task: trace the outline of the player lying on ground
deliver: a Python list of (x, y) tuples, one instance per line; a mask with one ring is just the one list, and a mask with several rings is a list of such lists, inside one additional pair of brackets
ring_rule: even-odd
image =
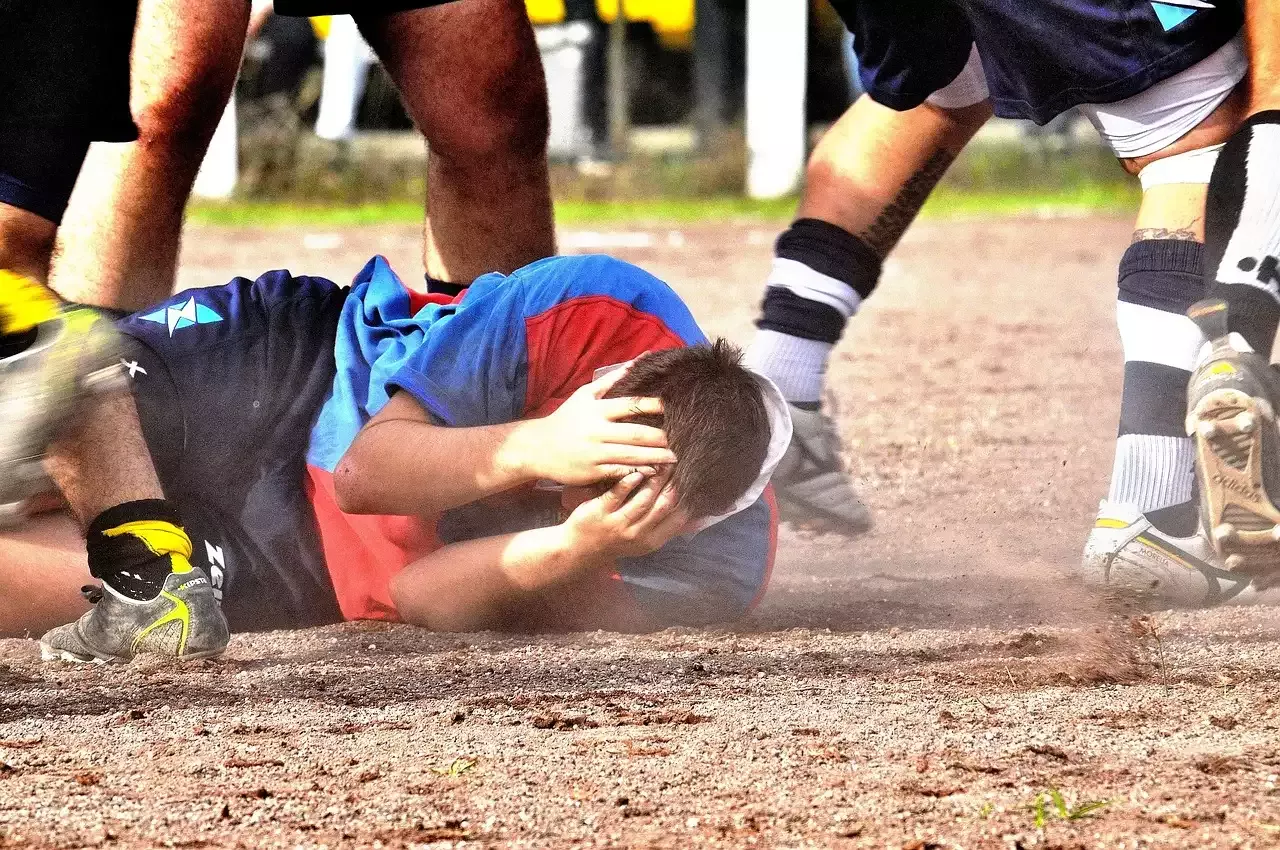
[[(133, 394), (109, 394), (54, 451), (50, 466), (87, 538), (87, 571), (105, 585), (94, 610), (42, 639), (47, 657), (121, 659), (143, 651), (190, 657), (218, 653), (227, 641), (221, 610), (233, 629), (293, 628), (351, 619), (398, 619), (437, 629), (640, 629), (728, 620), (743, 614), (764, 588), (772, 560), (776, 521), (763, 490), (791, 435), (785, 404), (773, 384), (743, 368), (728, 344), (710, 346), (678, 296), (661, 281), (622, 261), (595, 256), (548, 258), (507, 276), (486, 275), (457, 297), (411, 294), (380, 257), (369, 262), (350, 288), (282, 272), (179, 295), (164, 305), (121, 321)], [(87, 580), (83, 549), (69, 542), (64, 519), (62, 548), (52, 547), (49, 521), (0, 541), (0, 633), (35, 632), (83, 611), (74, 591)], [(597, 371), (635, 358), (633, 365), (592, 380)]]
[[(1045, 122), (1074, 107), (1088, 117), (1129, 173), (1138, 174), (1144, 190), (1133, 239), (1120, 264), (1117, 318), (1126, 362), (1119, 431), (1109, 493), (1087, 544), (1083, 575), (1092, 581), (1143, 592), (1153, 605), (1205, 605), (1232, 599), (1256, 599), (1248, 579), (1229, 572), (1200, 527), (1194, 489), (1194, 447), (1185, 430), (1187, 383), (1204, 339), (1185, 311), (1205, 294), (1205, 191), (1217, 152), (1245, 115), (1246, 56), (1237, 4), (1065, 3), (1016, 4), (971, 0), (949, 4), (840, 0), (835, 5), (855, 35), (866, 95), (853, 105), (813, 152), (798, 218), (778, 239), (757, 336), (746, 359), (774, 380), (794, 407), (795, 438), (774, 479), (783, 516), (855, 533), (868, 522), (839, 460), (835, 427), (819, 410), (827, 361), (847, 322), (875, 288), (887, 257), (951, 162), (992, 114)], [(1029, 286), (1056, 286), (1069, 299), (1082, 280), (1027, 281)]]

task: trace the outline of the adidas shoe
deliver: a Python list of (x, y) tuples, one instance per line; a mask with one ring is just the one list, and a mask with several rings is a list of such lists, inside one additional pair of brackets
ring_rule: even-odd
[(73, 623), (57, 627), (45, 634), (40, 642), (42, 660), (50, 661), (97, 662), (126, 662), (141, 654), (159, 655), (179, 660), (190, 660), (217, 656), (225, 650), (229, 639), (228, 624), (215, 598), (212, 585), (200, 569), (189, 567), (184, 571), (169, 574), (158, 596), (143, 602), (124, 596), (105, 585), (101, 588), (86, 588), (86, 594), (96, 606)]
[(21, 520), (21, 502), (46, 488), (42, 460), (48, 446), (77, 411), (81, 399), (89, 392), (127, 387), (120, 361), (118, 337), (108, 318), (89, 308), (71, 308), (36, 326), (34, 341), (20, 353), (0, 360), (0, 527)]
[(1195, 442), (1202, 522), (1226, 569), (1260, 576), (1280, 570), (1280, 511), (1270, 493), (1280, 494), (1280, 433), (1277, 429), (1275, 402), (1280, 396), (1280, 379), (1266, 358), (1254, 352), (1238, 333), (1215, 335), (1221, 302), (1200, 302), (1190, 313), (1201, 325), (1208, 339), (1189, 384), (1186, 429)]
[(1087, 584), (1101, 589), (1118, 590), (1135, 595), (1147, 606), (1154, 609), (1211, 607), (1233, 600), (1238, 603), (1259, 602), (1259, 592), (1250, 587), (1250, 577), (1222, 569), (1222, 561), (1202, 532), (1181, 539), (1159, 531), (1141, 512), (1129, 506), (1103, 502), (1100, 506), (1098, 518), (1086, 544), (1082, 567), (1082, 578)]
[(858, 498), (840, 457), (840, 440), (834, 422), (819, 411), (807, 410), (791, 405), (790, 410), (793, 423), (793, 436), (788, 448), (772, 477), (781, 519), (805, 530), (826, 531), (851, 536), (867, 531), (872, 525), (871, 514)]

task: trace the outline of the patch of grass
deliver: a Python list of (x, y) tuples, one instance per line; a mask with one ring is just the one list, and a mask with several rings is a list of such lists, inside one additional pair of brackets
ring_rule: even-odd
[(446, 766), (435, 766), (431, 767), (432, 772), (442, 776), (455, 777), (459, 776), (474, 768), (477, 763), (476, 760), (459, 757), (454, 759)]
[(1037, 795), (1030, 807), (1033, 811), (1035, 828), (1042, 831), (1046, 828), (1049, 820), (1055, 817), (1066, 822), (1073, 822), (1096, 816), (1104, 808), (1112, 804), (1112, 800), (1097, 800), (1081, 802), (1070, 806), (1058, 788), (1051, 787)]
[[(556, 218), (561, 227), (675, 225), (747, 221), (776, 226), (784, 225), (795, 214), (797, 199), (793, 197), (763, 201), (727, 196), (723, 197), (609, 201), (572, 200), (556, 203)], [(1135, 188), (1122, 183), (1095, 183), (1054, 190), (1026, 189), (1007, 191), (979, 190), (970, 191), (944, 186), (935, 192), (921, 214), (926, 218), (1078, 215), (1133, 212), (1140, 196)], [(188, 220), (199, 224), (232, 227), (342, 227), (417, 223), (422, 219), (423, 205), (413, 202), (366, 203), (353, 205), (234, 200), (225, 202), (194, 201), (188, 210)]]

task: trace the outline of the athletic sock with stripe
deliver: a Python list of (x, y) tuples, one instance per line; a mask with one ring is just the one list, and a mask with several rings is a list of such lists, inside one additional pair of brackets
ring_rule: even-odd
[(1209, 187), (1205, 222), (1207, 261), (1208, 296), (1226, 302), (1226, 329), (1240, 334), (1254, 350), (1265, 357), (1270, 356), (1280, 318), (1280, 111), (1265, 111), (1252, 116), (1224, 146), (1218, 158)]
[(774, 263), (768, 279), (759, 330), (746, 353), (746, 364), (772, 378), (789, 402), (808, 409), (816, 409), (820, 403), (828, 359), (847, 322), (861, 303), (875, 288), (881, 270), (881, 259), (863, 240), (837, 226), (817, 219), (806, 218), (795, 221), (776, 241)]
[(155, 599), (170, 574), (191, 572), (192, 543), (182, 526), (176, 505), (166, 500), (152, 499), (128, 502), (108, 509), (95, 518), (86, 531), (86, 544), (90, 574), (123, 596), (142, 601)]
[(1184, 312), (1203, 295), (1204, 246), (1183, 240), (1143, 240), (1130, 245), (1120, 264), (1117, 318), (1125, 360), (1119, 431), (1108, 501), (1136, 506), (1158, 529), (1181, 538), (1193, 534), (1198, 523), (1194, 498), (1194, 446), (1184, 429), (1187, 384), (1204, 337)]

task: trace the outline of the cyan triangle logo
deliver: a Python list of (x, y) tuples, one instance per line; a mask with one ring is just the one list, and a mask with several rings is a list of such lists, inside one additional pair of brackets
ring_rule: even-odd
[(223, 321), (222, 317), (209, 307), (196, 303), (194, 297), (189, 297), (187, 301), (178, 306), (170, 306), (139, 317), (141, 320), (166, 325), (170, 336), (177, 330), (201, 324), (210, 324)]
[(1163, 29), (1167, 32), (1181, 25), (1198, 11), (1202, 9), (1214, 9), (1213, 5), (1203, 0), (1168, 0), (1164, 2), (1159, 2), (1152, 0), (1151, 4)]

